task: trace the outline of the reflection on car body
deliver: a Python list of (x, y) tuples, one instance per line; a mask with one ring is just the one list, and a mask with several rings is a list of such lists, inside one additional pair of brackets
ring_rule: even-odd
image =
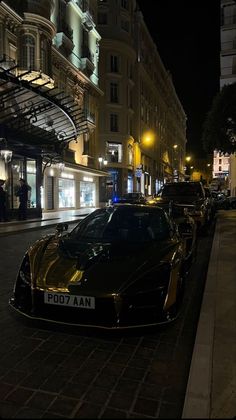
[(75, 325), (82, 325), (113, 329), (159, 324), (174, 320), (180, 311), (187, 269), (186, 262), (186, 243), (173, 221), (163, 209), (153, 206), (122, 204), (96, 210), (84, 219), (70, 232), (62, 232), (62, 224), (59, 228), (59, 233), (43, 237), (27, 250), (20, 266), (10, 304), (16, 310), (27, 317)]

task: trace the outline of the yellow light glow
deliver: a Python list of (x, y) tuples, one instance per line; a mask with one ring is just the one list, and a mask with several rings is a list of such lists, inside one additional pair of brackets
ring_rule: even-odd
[(155, 135), (154, 134), (151, 130), (144, 132), (142, 138), (143, 145), (144, 144), (148, 146), (151, 146), (153, 144)]
[(187, 156), (186, 159), (187, 162), (190, 162), (191, 160), (191, 156)]

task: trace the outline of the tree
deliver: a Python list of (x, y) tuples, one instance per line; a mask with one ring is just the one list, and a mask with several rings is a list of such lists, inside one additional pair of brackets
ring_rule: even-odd
[(208, 113), (203, 125), (203, 130), (202, 141), (204, 150), (208, 153), (210, 153), (214, 150), (220, 150), (225, 153), (233, 153), (236, 149), (236, 83), (225, 85), (218, 94), (214, 97), (211, 110)]

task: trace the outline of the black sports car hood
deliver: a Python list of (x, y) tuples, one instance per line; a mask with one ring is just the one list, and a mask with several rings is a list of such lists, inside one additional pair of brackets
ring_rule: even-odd
[(180, 243), (175, 239), (161, 242), (125, 243), (95, 243), (78, 241), (74, 241), (68, 237), (59, 240), (51, 239), (45, 248), (37, 272), (37, 287), (48, 290), (63, 291), (69, 291), (75, 294), (81, 293), (89, 295), (105, 295), (122, 291), (131, 283), (142, 276), (153, 267), (158, 267), (163, 261), (167, 262), (171, 260)]

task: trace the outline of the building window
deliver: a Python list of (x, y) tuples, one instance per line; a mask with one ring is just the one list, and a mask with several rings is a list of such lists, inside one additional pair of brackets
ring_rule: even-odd
[(222, 171), (222, 167), (220, 165), (219, 167), (219, 171)]
[(35, 69), (35, 41), (33, 36), (29, 35), (24, 35), (22, 38), (22, 46), (21, 63), (22, 67), (26, 69)]
[(128, 164), (131, 165), (133, 164), (133, 147), (130, 143), (128, 146)]
[(122, 19), (121, 22), (121, 29), (122, 29), (127, 32), (129, 32), (129, 21)]
[(107, 24), (107, 13), (102, 12), (98, 12), (98, 24), (105, 25)]
[(121, 0), (121, 7), (127, 10), (128, 10), (128, 0)]
[(16, 63), (17, 55), (17, 50), (16, 46), (10, 43), (9, 46), (9, 54), (10, 60), (11, 58), (14, 62), (15, 63)]
[(119, 71), (118, 68), (118, 57), (113, 55), (111, 55), (110, 58), (110, 71), (116, 73)]
[(48, 47), (48, 43), (46, 38), (42, 38), (40, 44), (40, 71), (41, 69), (44, 73), (48, 74), (48, 58), (49, 54)]
[(122, 161), (122, 144), (120, 143), (107, 142), (106, 145), (106, 154), (108, 161), (108, 163), (121, 163)]
[(116, 114), (110, 114), (110, 131), (114, 132), (118, 132), (118, 115)]
[(110, 102), (117, 103), (118, 103), (118, 84), (113, 82), (110, 85)]

